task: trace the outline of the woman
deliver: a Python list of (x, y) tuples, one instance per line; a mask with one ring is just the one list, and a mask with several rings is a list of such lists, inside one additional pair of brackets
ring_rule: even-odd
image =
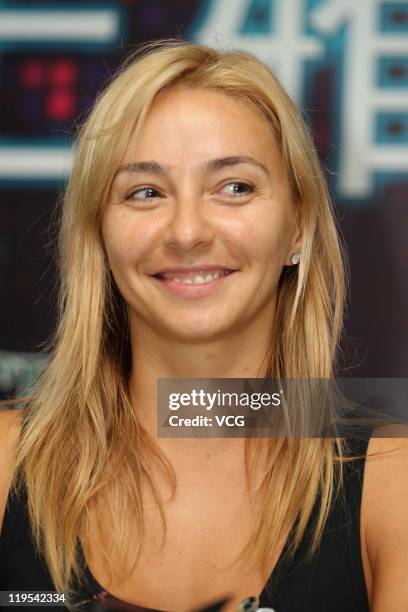
[[(89, 601), (99, 591), (135, 605), (160, 610), (191, 610), (227, 598), (226, 612), (245, 607), (267, 606), (283, 612), (294, 610), (401, 611), (407, 607), (408, 524), (404, 504), (408, 503), (407, 450), (400, 441), (371, 438), (369, 454), (403, 446), (385, 457), (367, 461), (362, 492), (363, 459), (343, 464), (342, 454), (365, 455), (368, 439), (359, 440), (347, 452), (339, 439), (160, 438), (156, 436), (156, 383), (158, 378), (333, 378), (344, 305), (344, 275), (341, 252), (325, 182), (310, 138), (297, 110), (267, 67), (245, 52), (222, 53), (206, 47), (177, 41), (166, 41), (145, 47), (112, 82), (97, 102), (82, 130), (63, 207), (60, 237), (61, 314), (51, 361), (24, 412), (13, 411), (3, 414), (2, 494), (5, 526), (0, 542), (1, 590), (55, 590), (71, 594), (73, 603)], [(29, 544), (29, 524), (44, 564), (40, 567)]]

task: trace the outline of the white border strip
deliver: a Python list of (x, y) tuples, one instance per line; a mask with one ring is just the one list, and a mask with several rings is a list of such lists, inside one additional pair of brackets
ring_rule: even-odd
[(42, 147), (10, 146), (0, 146), (0, 180), (9, 179), (28, 179), (61, 180), (70, 175), (72, 163), (72, 147)]
[(31, 42), (35, 41), (50, 42), (56, 41), (61, 42), (86, 42), (91, 43), (112, 41), (118, 36), (120, 25), (119, 13), (113, 9), (67, 10), (23, 10), (17, 11), (0, 9), (0, 42)]

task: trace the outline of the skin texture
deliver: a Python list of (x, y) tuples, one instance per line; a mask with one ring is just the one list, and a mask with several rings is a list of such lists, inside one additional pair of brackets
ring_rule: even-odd
[[(155, 161), (171, 168), (167, 178), (150, 173), (121, 172), (115, 180), (110, 203), (104, 217), (103, 234), (112, 271), (120, 290), (130, 305), (133, 325), (151, 327), (149, 333), (165, 335), (168, 342), (192, 342), (235, 336), (245, 326), (252, 325), (261, 318), (267, 331), (272, 315), (271, 303), (275, 296), (279, 276), (295, 247), (295, 210), (277, 148), (262, 119), (254, 111), (224, 95), (212, 92), (179, 90), (162, 95), (149, 114), (140, 142), (130, 141), (123, 164), (139, 161)], [(196, 265), (207, 262), (213, 262), (240, 269), (240, 273), (226, 289), (199, 300), (173, 298), (158, 288), (147, 274), (172, 265)], [(264, 163), (270, 174), (251, 164), (243, 164), (205, 173), (201, 166), (209, 159), (227, 157), (233, 155), (248, 155)], [(253, 183), (258, 191), (253, 194), (233, 194), (234, 185), (226, 184), (233, 179)], [(154, 187), (158, 192), (157, 197), (143, 191), (129, 195), (138, 185)]]
[[(114, 180), (110, 199), (103, 216), (102, 233), (111, 271), (122, 295), (129, 306), (133, 363), (131, 387), (143, 395), (148, 415), (154, 412), (154, 399), (148, 391), (155, 387), (156, 377), (225, 377), (256, 376), (267, 348), (274, 315), (278, 282), (284, 265), (291, 265), (290, 256), (301, 247), (301, 231), (297, 223), (298, 211), (293, 201), (278, 147), (266, 121), (257, 110), (218, 92), (178, 88), (159, 94), (150, 111), (138, 142), (133, 134), (120, 167), (143, 161), (153, 161), (169, 168), (167, 176), (151, 172), (120, 171)], [(239, 270), (209, 295), (194, 300), (168, 294), (150, 275), (166, 267), (199, 265), (204, 263), (215, 263)], [(264, 164), (265, 170), (253, 164), (243, 163), (214, 170), (204, 168), (209, 160), (232, 156), (248, 156)]]

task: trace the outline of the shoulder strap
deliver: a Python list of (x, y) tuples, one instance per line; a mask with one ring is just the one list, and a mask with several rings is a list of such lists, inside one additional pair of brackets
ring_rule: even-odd
[(351, 451), (350, 456), (363, 457), (349, 463), (345, 472), (346, 481), (345, 488), (346, 497), (353, 519), (350, 526), (350, 535), (348, 543), (348, 550), (349, 560), (355, 596), (360, 610), (369, 609), (369, 605), (363, 567), (361, 548), (361, 533), (360, 528), (362, 495), (363, 491), (365, 464), (365, 460), (369, 441), (372, 433), (372, 429), (368, 429), (361, 433), (358, 437), (348, 440), (348, 447)]
[(303, 609), (313, 609), (319, 612), (325, 610), (359, 612), (368, 612), (369, 608), (362, 562), (360, 542), (360, 510), (364, 468), (364, 462), (371, 431), (359, 432), (358, 436), (346, 441), (345, 456), (357, 458), (344, 464), (343, 493), (334, 499), (318, 550), (311, 560), (308, 556), (320, 500), (316, 500), (315, 507), (302, 541), (294, 556), (290, 558), (287, 554), (289, 539), (280, 560), (269, 580), (268, 588), (261, 593), (261, 606), (267, 607), (298, 610)]
[(0, 542), (0, 590), (16, 591), (21, 590), (55, 590), (54, 586), (44, 560), (37, 552), (33, 541), (28, 512), (26, 489), (21, 478), (16, 487), (11, 489), (8, 497)]
[(24, 485), (20, 485), (17, 490), (14, 486), (10, 488), (7, 500), (0, 537), (0, 567), (4, 567), (10, 550), (14, 535), (21, 506), (27, 503), (26, 491)]

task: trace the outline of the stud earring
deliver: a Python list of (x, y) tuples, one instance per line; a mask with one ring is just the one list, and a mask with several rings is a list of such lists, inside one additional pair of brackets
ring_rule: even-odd
[(299, 253), (296, 252), (291, 255), (291, 262), (293, 265), (297, 265), (299, 263), (300, 259), (300, 253)]

